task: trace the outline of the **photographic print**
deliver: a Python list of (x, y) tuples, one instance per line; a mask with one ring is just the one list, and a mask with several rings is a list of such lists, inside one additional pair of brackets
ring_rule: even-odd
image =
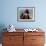
[(30, 22), (35, 21), (35, 8), (33, 7), (18, 7), (17, 10), (17, 21), (26, 22)]

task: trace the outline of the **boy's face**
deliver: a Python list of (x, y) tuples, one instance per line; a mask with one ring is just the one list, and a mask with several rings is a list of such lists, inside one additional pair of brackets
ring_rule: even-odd
[(26, 16), (29, 14), (25, 13), (23, 14)]

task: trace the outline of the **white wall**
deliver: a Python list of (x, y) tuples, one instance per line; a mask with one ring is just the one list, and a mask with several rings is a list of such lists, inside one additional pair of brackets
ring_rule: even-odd
[[(2, 0), (0, 1), (1, 3), (1, 11), (0, 20), (0, 24), (5, 24), (6, 27), (7, 25), (11, 24), (15, 25), (16, 28), (27, 28), (31, 27), (29, 28), (34, 27), (41, 27), (46, 29), (46, 8), (45, 3), (46, 5), (46, 0)], [(17, 7), (35, 7), (35, 22), (17, 22)]]

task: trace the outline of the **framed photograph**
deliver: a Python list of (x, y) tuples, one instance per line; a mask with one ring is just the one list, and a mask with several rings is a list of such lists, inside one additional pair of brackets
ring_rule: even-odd
[(35, 21), (35, 7), (18, 7), (17, 10), (17, 21), (26, 22), (30, 22)]

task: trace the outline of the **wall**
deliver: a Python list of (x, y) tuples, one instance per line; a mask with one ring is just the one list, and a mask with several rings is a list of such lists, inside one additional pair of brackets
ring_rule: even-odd
[[(45, 28), (46, 28), (46, 20), (45, 22), (46, 18), (46, 8), (45, 3), (46, 5), (46, 0), (41, 0), (43, 1), (39, 0), (1, 0), (1, 11), (0, 20), (0, 24), (4, 24), (6, 26), (10, 24), (12, 24), (17, 28), (27, 28), (31, 27), (29, 28), (34, 27), (40, 27), (38, 26)], [(30, 7), (35, 7), (35, 22), (17, 22), (17, 7), (27, 7), (25, 6)]]

